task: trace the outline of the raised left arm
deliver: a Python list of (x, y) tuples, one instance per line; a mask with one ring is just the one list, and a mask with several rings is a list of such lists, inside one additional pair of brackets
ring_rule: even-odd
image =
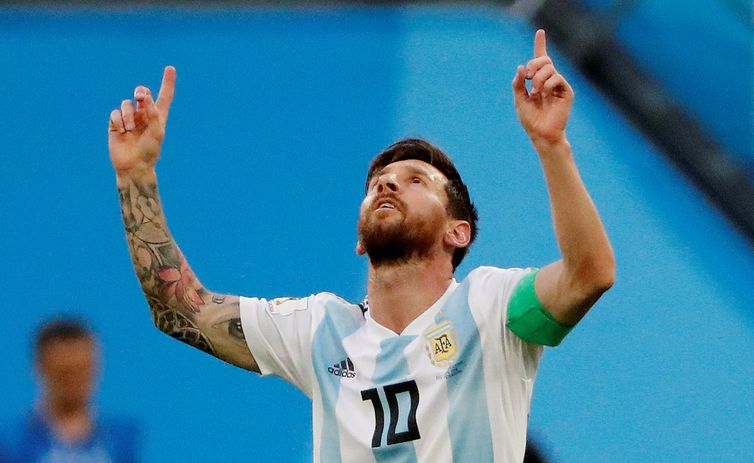
[[(570, 144), (566, 137), (565, 130), (574, 96), (572, 89), (564, 77), (557, 72), (546, 50), (545, 31), (538, 30), (535, 37), (535, 57), (524, 66), (519, 66), (512, 84), (516, 108), (520, 121), (530, 137), (542, 164), (550, 200), (555, 232), (562, 258), (542, 268), (537, 275), (534, 284), (537, 297), (554, 319), (566, 326), (575, 325), (602, 294), (612, 286), (615, 278), (615, 258), (600, 217), (585, 187), (575, 164)], [(531, 80), (531, 91), (526, 90), (526, 80)]]

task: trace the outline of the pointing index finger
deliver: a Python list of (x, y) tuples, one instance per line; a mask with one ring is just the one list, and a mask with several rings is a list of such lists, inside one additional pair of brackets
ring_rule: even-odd
[(157, 107), (162, 113), (167, 114), (173, 99), (176, 77), (176, 69), (172, 66), (167, 66), (164, 71), (162, 81), (157, 100), (155, 103)]
[(544, 29), (538, 29), (535, 34), (534, 47), (534, 56), (537, 57), (547, 56), (546, 41), (546, 37)]

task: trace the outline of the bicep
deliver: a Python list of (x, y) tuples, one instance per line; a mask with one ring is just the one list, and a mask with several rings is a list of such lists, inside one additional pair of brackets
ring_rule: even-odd
[(557, 346), (570, 331), (573, 326), (567, 326), (557, 321), (542, 303), (535, 290), (535, 280), (539, 277), (540, 270), (532, 269), (520, 278), (513, 288), (508, 300), (506, 327), (520, 338), (530, 343), (542, 346)]
[(535, 279), (535, 292), (540, 302), (553, 318), (560, 323), (568, 326), (572, 326), (579, 322), (600, 296), (589, 292), (580, 286), (577, 279), (567, 273), (561, 259), (541, 268)]

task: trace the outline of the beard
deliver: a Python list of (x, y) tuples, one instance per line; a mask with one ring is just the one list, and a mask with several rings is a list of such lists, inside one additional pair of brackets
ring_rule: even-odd
[(359, 240), (374, 267), (400, 265), (415, 260), (420, 260), (429, 255), (435, 243), (439, 225), (435, 225), (426, 220), (419, 218), (409, 221), (404, 213), (399, 221), (393, 218), (387, 219), (380, 219), (376, 217), (375, 211), (369, 211), (361, 216), (358, 223), (358, 234)]

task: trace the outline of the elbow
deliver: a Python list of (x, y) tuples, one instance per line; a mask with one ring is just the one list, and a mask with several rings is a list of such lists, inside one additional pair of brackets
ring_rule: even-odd
[(164, 323), (162, 322), (162, 318), (158, 308), (154, 302), (149, 298), (147, 297), (150, 310), (151, 319), (154, 326), (156, 328), (160, 331), (164, 332)]
[(606, 261), (594, 267), (592, 277), (591, 288), (594, 294), (598, 297), (610, 289), (614, 285), (616, 277), (616, 268), (614, 258), (612, 255)]
[(581, 293), (586, 295), (588, 299), (595, 300), (608, 290), (614, 285), (616, 278), (616, 267), (614, 255), (611, 251), (608, 255), (600, 259), (595, 259), (583, 265), (577, 273), (579, 282), (578, 286), (582, 288)]
[(172, 338), (187, 342), (184, 338), (185, 334), (190, 330), (185, 329), (190, 325), (190, 321), (189, 321), (179, 313), (174, 311), (160, 311), (153, 309), (151, 314), (154, 327), (162, 333)]
[(595, 280), (593, 284), (595, 292), (600, 295), (611, 289), (615, 282), (615, 267), (603, 270), (599, 275), (595, 277)]
[(171, 335), (169, 328), (172, 324), (168, 322), (169, 317), (175, 318), (178, 314), (172, 311), (170, 311), (166, 305), (160, 302), (158, 298), (145, 293), (146, 298), (149, 308), (152, 322), (155, 328), (164, 333)]

